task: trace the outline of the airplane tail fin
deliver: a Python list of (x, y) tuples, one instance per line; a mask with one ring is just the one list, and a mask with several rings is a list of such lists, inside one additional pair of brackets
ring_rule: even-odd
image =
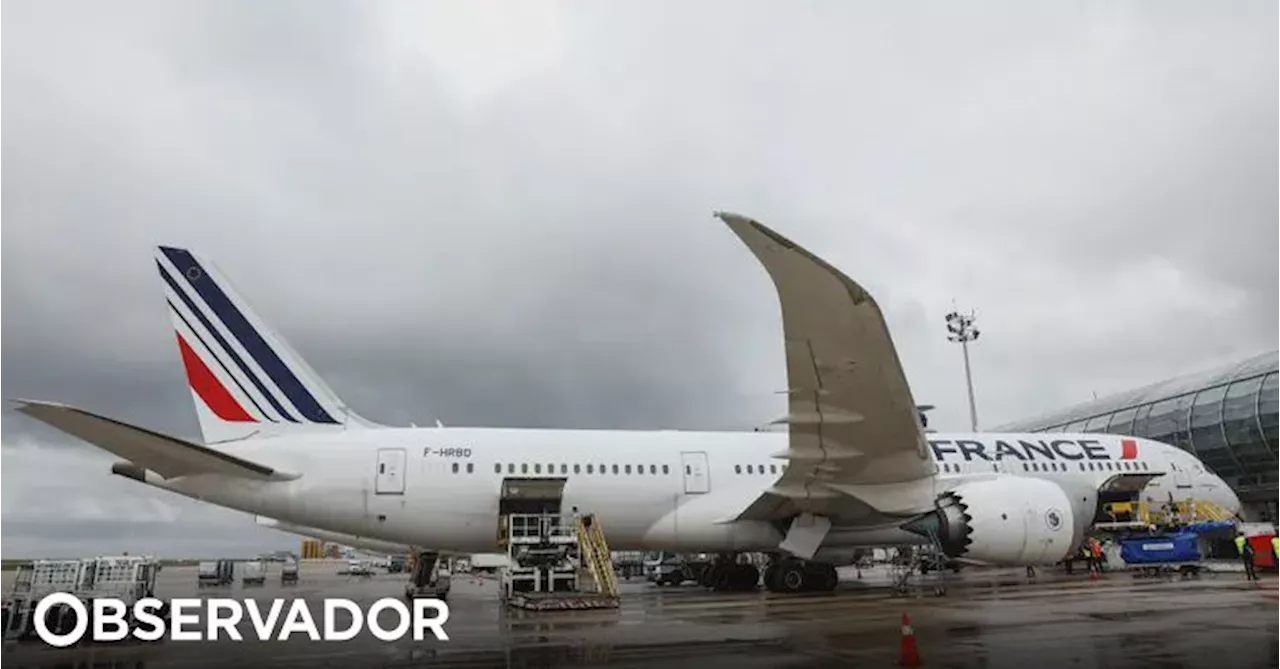
[(216, 443), (252, 437), (264, 437), (381, 427), (355, 414), (307, 364), (293, 348), (258, 317), (211, 262), (186, 249), (160, 246), (155, 254), (181, 356), (205, 443)]

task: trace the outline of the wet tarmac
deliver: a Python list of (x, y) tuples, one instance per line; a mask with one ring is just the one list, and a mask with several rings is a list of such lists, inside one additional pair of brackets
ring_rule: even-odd
[[(631, 667), (650, 666), (710, 668), (896, 666), (901, 648), (901, 618), (908, 613), (924, 667), (1051, 669), (1188, 668), (1277, 667), (1277, 579), (1271, 574), (1258, 584), (1247, 583), (1241, 574), (1213, 574), (1190, 580), (1136, 578), (1128, 573), (1109, 573), (1094, 582), (1083, 574), (1042, 573), (1032, 581), (1021, 570), (973, 571), (949, 578), (948, 595), (938, 598), (927, 584), (904, 597), (893, 594), (885, 573), (871, 570), (857, 583), (850, 572), (838, 592), (813, 595), (708, 592), (694, 586), (662, 587), (623, 581), (622, 607), (612, 610), (535, 613), (508, 611), (499, 604), (495, 579), (456, 575), (445, 629), (451, 640), (381, 642), (366, 632), (347, 642), (313, 642), (301, 634), (287, 641), (155, 642), (59, 650), (34, 642), (5, 647), (3, 666), (254, 667)], [(336, 564), (305, 565), (299, 585), (282, 587), (274, 572), (265, 587), (197, 589), (194, 568), (167, 568), (158, 583), (159, 597), (251, 597), (267, 605), (272, 598), (306, 598), (318, 616), (324, 597), (347, 597), (366, 607), (381, 597), (400, 597), (406, 577), (386, 574), (365, 578), (338, 575)], [(247, 619), (239, 628), (253, 639), (252, 625)]]

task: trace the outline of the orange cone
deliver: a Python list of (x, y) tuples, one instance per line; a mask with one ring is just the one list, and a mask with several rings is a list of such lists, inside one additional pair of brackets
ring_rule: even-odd
[(909, 616), (904, 613), (902, 617), (901, 638), (901, 647), (899, 665), (911, 667), (918, 666), (923, 663), (920, 655), (911, 625)]

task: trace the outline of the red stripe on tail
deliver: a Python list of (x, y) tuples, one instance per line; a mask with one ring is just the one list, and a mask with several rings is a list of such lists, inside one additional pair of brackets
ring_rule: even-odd
[(220, 419), (230, 422), (259, 422), (248, 413), (191, 348), (180, 334), (177, 335), (181, 355), (190, 385), (204, 402)]
[(1135, 460), (1137, 457), (1137, 453), (1138, 449), (1136, 440), (1132, 439), (1122, 439), (1121, 443), (1122, 447), (1121, 460)]

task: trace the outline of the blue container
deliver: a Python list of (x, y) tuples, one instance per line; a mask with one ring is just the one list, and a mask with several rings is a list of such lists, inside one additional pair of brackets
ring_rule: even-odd
[(1151, 564), (1177, 562), (1197, 562), (1201, 557), (1198, 544), (1198, 535), (1191, 532), (1182, 532), (1177, 534), (1157, 535), (1125, 539), (1121, 541), (1121, 559), (1128, 564)]

